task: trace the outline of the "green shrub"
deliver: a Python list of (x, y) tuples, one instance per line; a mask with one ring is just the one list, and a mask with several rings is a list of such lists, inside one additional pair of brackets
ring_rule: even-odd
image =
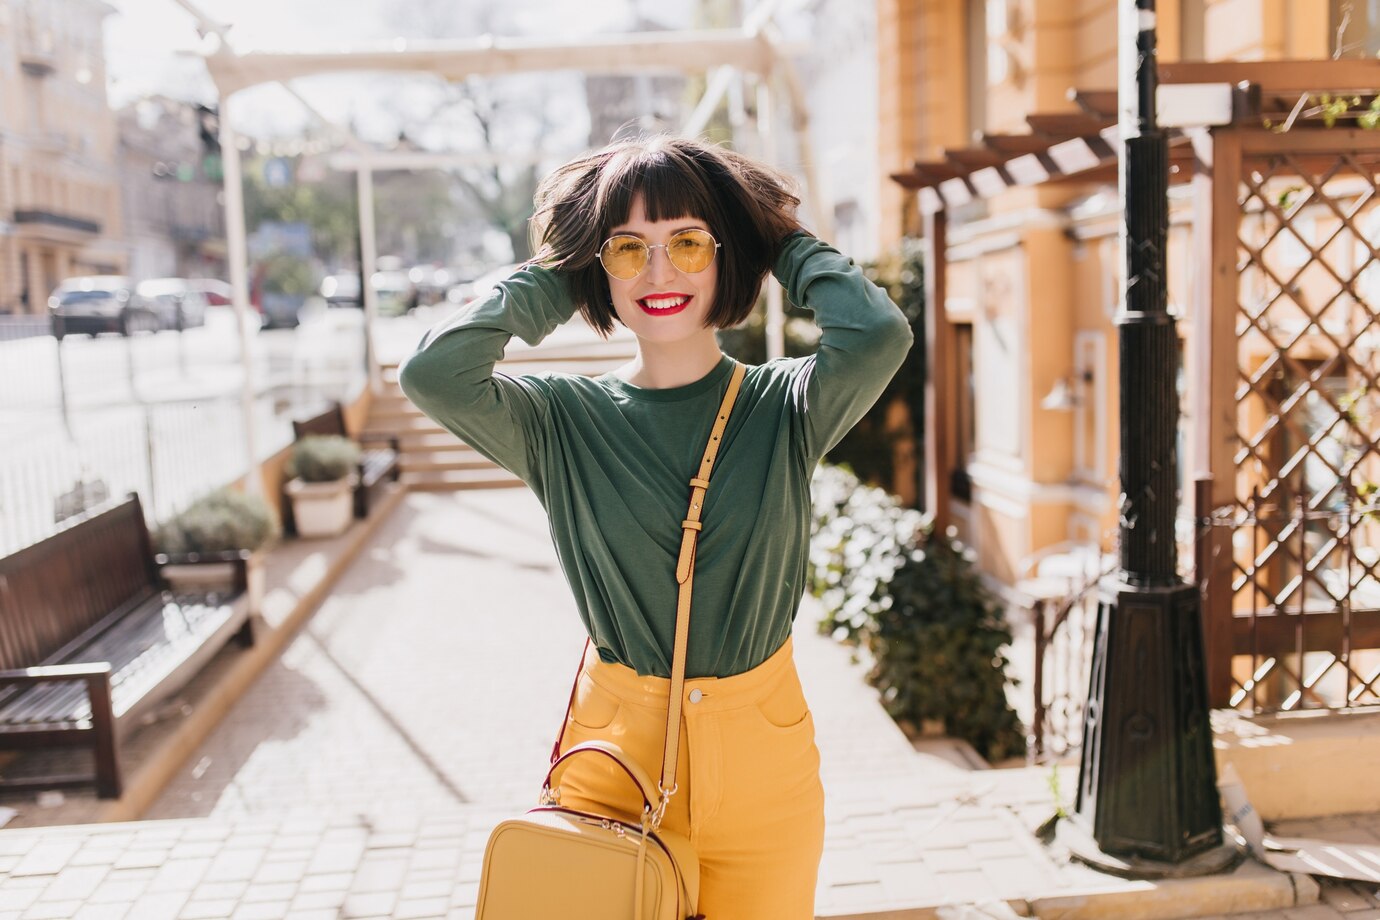
[(820, 466), (814, 482), (814, 533), (811, 544), (808, 586), (825, 607), (821, 631), (866, 650), (873, 662), (866, 679), (877, 689), (890, 716), (919, 726), (926, 720), (942, 721), (946, 734), (968, 741), (982, 756), (995, 761), (1025, 752), (1023, 727), (1007, 701), (1004, 647), (1012, 640), (997, 603), (979, 579), (970, 554), (951, 534), (935, 533), (928, 517), (902, 507), (884, 491), (864, 486), (846, 469)]
[(349, 439), (338, 435), (310, 435), (302, 438), (295, 443), (292, 457), (288, 465), (288, 474), (307, 482), (327, 482), (343, 479), (355, 471), (360, 458), (359, 446)]
[(244, 549), (255, 551), (271, 543), (279, 535), (279, 523), (272, 509), (262, 497), (250, 495), (227, 488), (223, 488), (201, 498), (158, 528), (155, 538), (158, 551), (169, 555), (208, 554)]

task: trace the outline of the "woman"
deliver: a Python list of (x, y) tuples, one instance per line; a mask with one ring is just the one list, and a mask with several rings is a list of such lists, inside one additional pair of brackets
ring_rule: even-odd
[[(597, 738), (614, 741), (655, 776), (664, 738), (677, 592), (674, 574), (689, 490), (734, 364), (719, 348), (714, 331), (745, 320), (770, 269), (793, 302), (813, 311), (823, 334), (816, 355), (749, 366), (724, 436), (705, 505), (696, 559), (677, 783), (663, 826), (689, 836), (701, 860), (700, 912), (716, 920), (810, 919), (823, 840), (823, 796), (812, 720), (792, 661), (791, 626), (805, 582), (812, 470), (822, 457), (875, 402), (913, 342), (902, 312), (843, 255), (801, 230), (794, 214), (799, 202), (783, 176), (739, 154), (694, 140), (658, 137), (620, 143), (570, 162), (547, 178), (536, 193), (539, 254), (487, 296), (431, 331), (400, 373), (403, 390), (426, 414), (529, 483), (546, 508), (556, 549), (591, 641), (578, 677), (560, 748)], [(637, 338), (636, 357), (597, 379), (564, 374), (494, 375), (493, 368), (513, 334), (533, 346), (578, 312), (604, 336), (622, 322)], [(585, 758), (571, 765), (562, 778), (562, 806), (636, 815), (635, 790), (601, 758)]]

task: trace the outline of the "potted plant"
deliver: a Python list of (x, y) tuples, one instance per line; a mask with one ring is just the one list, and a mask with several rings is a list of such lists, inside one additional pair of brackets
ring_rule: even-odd
[(308, 435), (297, 441), (287, 471), (291, 478), (284, 488), (292, 502), (293, 514), (299, 536), (305, 537), (323, 537), (339, 535), (347, 529), (352, 519), (353, 503), (352, 494), (356, 483), (360, 452), (358, 445), (349, 439), (338, 435)]
[(161, 576), (175, 594), (204, 594), (240, 589), (249, 593), (251, 612), (259, 613), (264, 592), (262, 550), (278, 538), (279, 525), (273, 510), (262, 497), (223, 488), (200, 498), (156, 530), (155, 539)]

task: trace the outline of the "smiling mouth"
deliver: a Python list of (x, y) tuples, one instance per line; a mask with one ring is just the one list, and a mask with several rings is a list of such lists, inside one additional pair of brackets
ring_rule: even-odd
[(669, 294), (655, 295), (638, 299), (637, 302), (647, 314), (657, 316), (667, 316), (675, 314), (685, 309), (693, 299), (692, 295), (673, 293)]

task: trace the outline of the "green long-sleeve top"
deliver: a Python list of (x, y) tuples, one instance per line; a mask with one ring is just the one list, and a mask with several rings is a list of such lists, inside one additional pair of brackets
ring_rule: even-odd
[[(666, 389), (641, 388), (609, 374), (595, 378), (557, 373), (509, 376), (493, 370), (513, 334), (534, 346), (575, 313), (563, 276), (534, 265), (518, 271), (487, 295), (432, 329), (400, 371), (402, 390), (428, 416), (528, 483), (545, 507), (560, 564), (574, 594), (581, 618), (602, 659), (631, 667), (643, 675), (670, 676), (677, 593), (674, 572), (690, 488), (734, 364), (727, 356), (698, 382)], [(847, 258), (814, 237), (799, 234), (785, 242), (773, 270), (792, 302), (812, 311), (822, 334), (816, 355), (749, 366), (724, 436), (707, 495), (697, 550), (686, 677), (730, 676), (760, 665), (786, 641), (803, 592), (810, 530), (810, 479), (817, 462), (875, 402), (911, 347), (913, 336), (902, 312)]]

